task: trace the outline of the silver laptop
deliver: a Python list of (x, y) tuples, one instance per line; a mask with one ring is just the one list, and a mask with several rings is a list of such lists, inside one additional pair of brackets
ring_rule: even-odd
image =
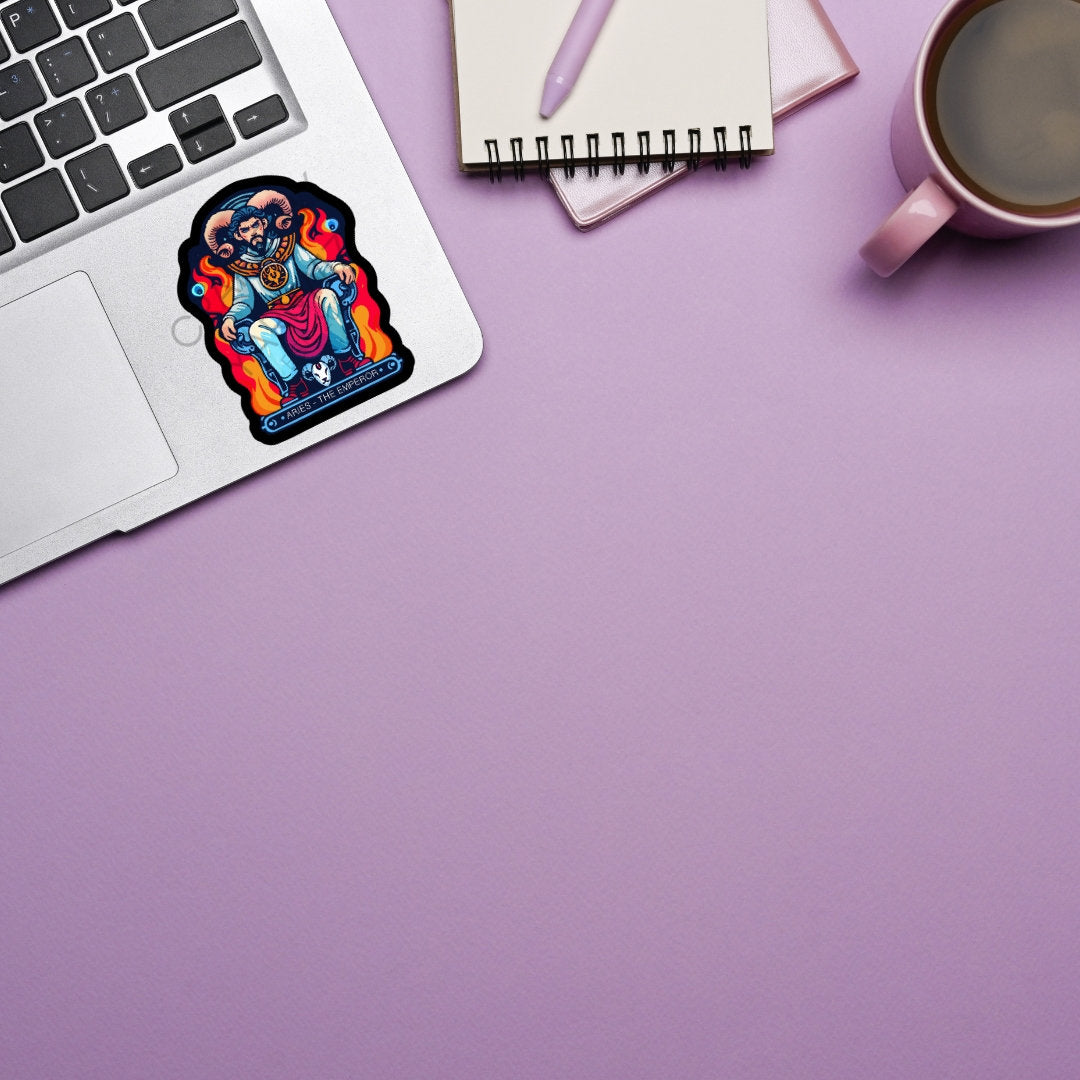
[(481, 333), (323, 0), (18, 0), (0, 4), (0, 386), (0, 583), (111, 532), (129, 530), (461, 374), (480, 358)]

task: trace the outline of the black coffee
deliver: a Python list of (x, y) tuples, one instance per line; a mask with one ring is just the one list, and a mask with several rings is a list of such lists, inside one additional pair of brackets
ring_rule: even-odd
[(988, 0), (973, 5), (942, 38), (931, 55), (925, 97), (933, 142), (950, 168), (973, 192), (999, 207), (1019, 213), (1049, 215), (1080, 209), (1080, 0)]

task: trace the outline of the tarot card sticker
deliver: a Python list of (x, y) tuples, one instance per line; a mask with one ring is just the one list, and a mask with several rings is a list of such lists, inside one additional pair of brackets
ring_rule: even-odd
[(254, 437), (273, 444), (404, 382), (413, 372), (413, 358), (390, 323), (389, 305), (377, 288), (375, 269), (356, 250), (354, 216), (344, 203), (309, 183), (262, 176), (225, 189), (202, 207), (180, 252), (179, 300), (204, 326), (207, 350), (220, 366), (227, 385), (239, 395)]

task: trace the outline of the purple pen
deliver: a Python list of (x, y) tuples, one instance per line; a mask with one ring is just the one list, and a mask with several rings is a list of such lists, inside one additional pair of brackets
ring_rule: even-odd
[(586, 62), (613, 5), (615, 0), (582, 0), (572, 22), (547, 74), (540, 109), (541, 118), (550, 118), (571, 92)]

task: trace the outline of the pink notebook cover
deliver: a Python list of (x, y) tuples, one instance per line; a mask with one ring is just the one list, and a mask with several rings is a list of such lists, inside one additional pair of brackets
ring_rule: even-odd
[[(771, 81), (774, 118), (780, 120), (857, 75), (859, 70), (818, 0), (768, 0)], [(568, 177), (561, 169), (551, 172), (551, 182), (559, 198), (576, 226), (583, 230), (594, 228), (691, 172), (686, 163), (679, 163), (672, 172), (665, 172), (661, 166), (654, 164), (646, 175), (629, 165), (621, 177), (611, 168), (604, 167), (598, 176), (589, 176), (587, 170), (579, 167), (573, 177)]]

